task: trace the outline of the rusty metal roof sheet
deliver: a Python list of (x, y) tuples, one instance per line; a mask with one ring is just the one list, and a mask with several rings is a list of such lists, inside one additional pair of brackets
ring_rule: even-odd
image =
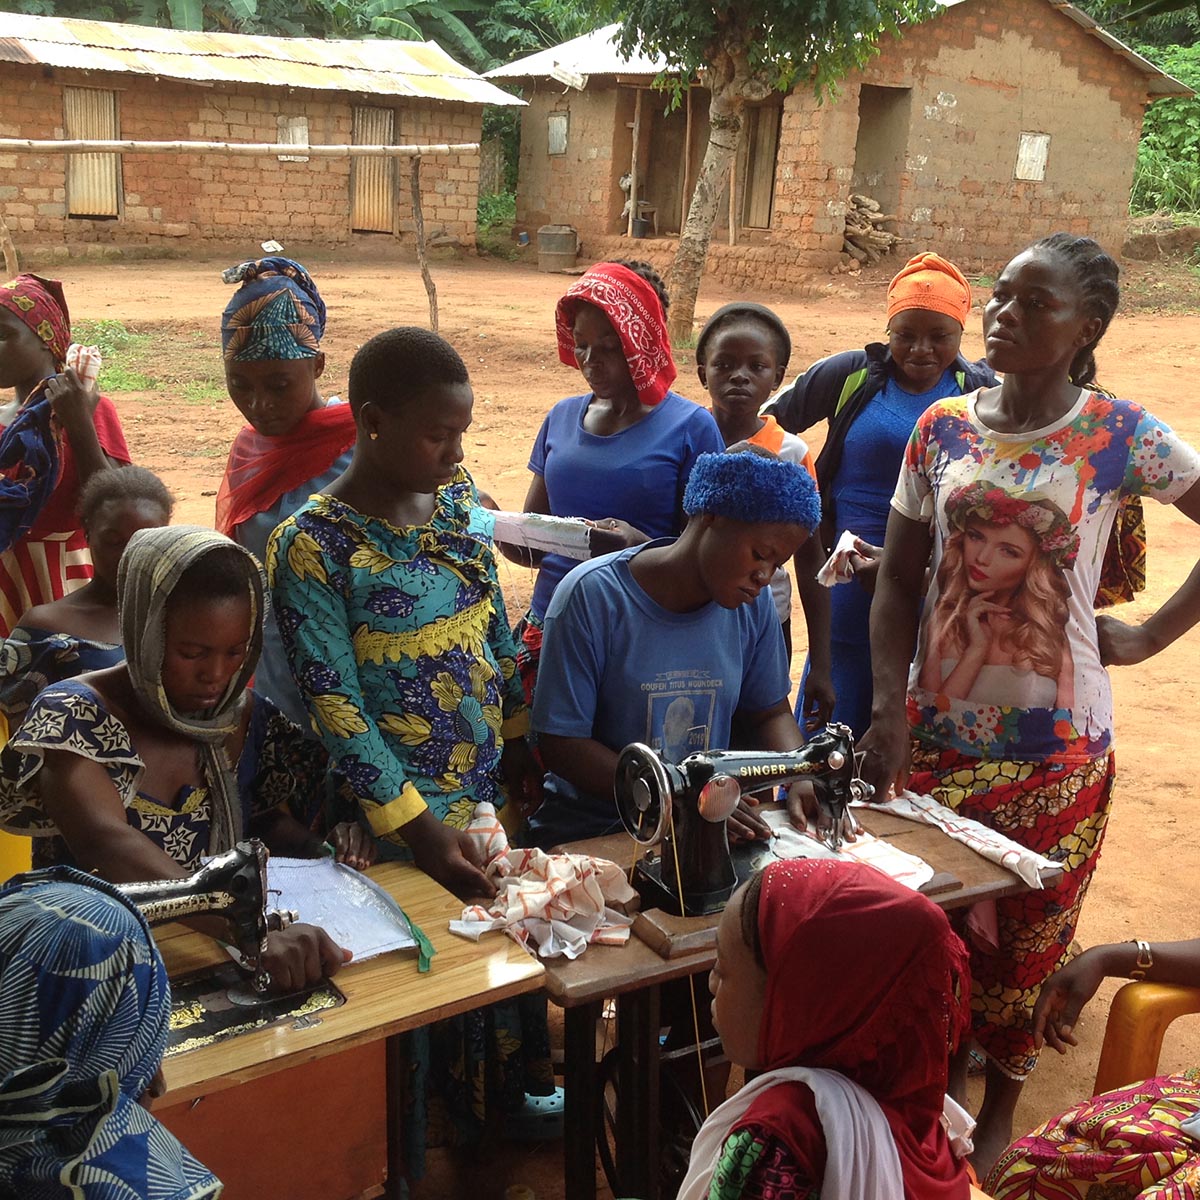
[(303, 88), (413, 97), (474, 104), (519, 105), (524, 103), (454, 60), (435, 42), (406, 42), (393, 39), (331, 40), (195, 32), (125, 24), (0, 13), (0, 61), (35, 63), (61, 68), (146, 75), (197, 82), (251, 83), (271, 87)]

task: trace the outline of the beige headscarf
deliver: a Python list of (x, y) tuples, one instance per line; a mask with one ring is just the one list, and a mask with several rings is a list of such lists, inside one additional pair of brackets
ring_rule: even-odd
[[(263, 569), (254, 556), (229, 538), (204, 527), (179, 525), (139, 530), (130, 540), (119, 562), (117, 586), (120, 623), (130, 679), (145, 713), (159, 724), (197, 740), (210, 795), (209, 854), (231, 849), (241, 835), (241, 808), (236, 775), (225, 749), (226, 738), (238, 728), (250, 681), (261, 653), (266, 594)], [(217, 705), (203, 715), (183, 715), (173, 708), (162, 685), (167, 603), (184, 572), (215, 550), (232, 547), (247, 557), (247, 593), (252, 607), (249, 645), (245, 659)]]

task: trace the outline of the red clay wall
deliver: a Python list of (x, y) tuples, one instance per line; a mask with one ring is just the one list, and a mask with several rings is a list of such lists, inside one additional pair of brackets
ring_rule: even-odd
[[(894, 201), (900, 222), (890, 227), (907, 239), (894, 253), (897, 267), (912, 253), (932, 248), (975, 268), (992, 269), (1032, 239), (1060, 228), (1091, 235), (1115, 251), (1122, 245), (1132, 173), (1146, 96), (1147, 77), (1045, 0), (964, 0), (884, 45), (878, 58), (843, 82), (836, 101), (819, 105), (810, 91), (799, 89), (784, 100), (770, 230), (739, 231), (737, 247), (714, 236), (706, 276), (734, 289), (793, 290), (806, 274), (839, 261), (846, 202), (855, 185), (861, 86), (911, 88), (909, 122), (895, 155)], [(518, 216), (532, 227), (550, 220), (575, 225), (585, 242), (583, 259), (639, 249), (621, 236), (616, 217), (623, 199), (615, 183), (630, 161), (629, 113), (625, 112), (612, 85), (595, 79), (583, 95), (546, 81), (525, 94), (531, 105), (523, 114)], [(1045, 180), (1036, 183), (1013, 179), (1019, 134), (1023, 131), (1051, 135)], [(546, 155), (546, 113), (570, 106), (568, 154), (551, 158)]]
[[(0, 154), (0, 207), (17, 243), (147, 243), (169, 238), (223, 241), (274, 238), (286, 244), (364, 242), (389, 235), (353, 234), (350, 229), (350, 159), (322, 158), (300, 163), (267, 158), (184, 154), (122, 155), (124, 210), (117, 220), (92, 220), (67, 217), (64, 154)], [(121, 137), (126, 139), (276, 142), (278, 115), (307, 115), (312, 143), (350, 143), (353, 103), (395, 108), (395, 141), (419, 143), (479, 142), (481, 109), (463, 104), (228, 85), (201, 88), (174, 81), (59, 70), (43, 75), (43, 69), (0, 63), (0, 136), (45, 139), (64, 137), (62, 85), (117, 89)], [(427, 235), (448, 232), (472, 246), (475, 234), (479, 157), (477, 153), (426, 157), (422, 163), (423, 206)], [(412, 242), (407, 159), (397, 166), (397, 220), (404, 240)]]
[[(994, 264), (1037, 237), (1060, 228), (1091, 235), (1116, 251), (1123, 240), (1131, 178), (1144, 109), (1146, 77), (1049, 4), (1024, 0), (966, 0), (885, 45), (879, 57), (843, 85), (837, 104), (819, 107), (809, 93), (797, 92), (785, 101), (772, 236), (809, 244), (808, 265), (832, 264), (840, 249), (843, 205), (851, 189), (858, 131), (858, 102), (861, 85), (911, 87), (911, 121), (900, 180), (897, 231), (911, 240), (902, 250), (934, 249), (967, 262)], [(1019, 132), (1051, 134), (1045, 179), (1039, 183), (1013, 179)]]

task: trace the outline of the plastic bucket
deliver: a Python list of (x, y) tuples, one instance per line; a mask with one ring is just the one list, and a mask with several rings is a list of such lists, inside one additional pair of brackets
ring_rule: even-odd
[(563, 225), (546, 225), (539, 228), (537, 234), (538, 270), (545, 272), (553, 272), (571, 269), (575, 267), (580, 245), (578, 234), (574, 227)]
[(651, 229), (651, 223), (649, 219), (636, 217), (632, 221), (631, 232), (634, 239), (643, 239), (648, 237)]

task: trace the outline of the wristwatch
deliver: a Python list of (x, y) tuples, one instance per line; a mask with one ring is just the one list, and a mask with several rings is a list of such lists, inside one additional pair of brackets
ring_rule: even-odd
[(1129, 971), (1129, 978), (1139, 981), (1145, 980), (1147, 971), (1153, 967), (1154, 961), (1149, 943), (1141, 939), (1134, 939), (1137, 950), (1137, 956), (1134, 967)]

